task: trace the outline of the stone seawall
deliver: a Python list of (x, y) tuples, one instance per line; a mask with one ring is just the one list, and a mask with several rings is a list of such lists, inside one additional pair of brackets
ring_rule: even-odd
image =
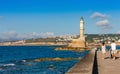
[(92, 49), (89, 54), (88, 54), (84, 57), (76, 64), (69, 70), (68, 71), (66, 74), (93, 74), (93, 69), (95, 57), (95, 51), (96, 53), (95, 49)]

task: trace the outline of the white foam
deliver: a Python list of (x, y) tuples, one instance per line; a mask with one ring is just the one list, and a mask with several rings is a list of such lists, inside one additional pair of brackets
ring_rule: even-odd
[(26, 62), (26, 60), (22, 60), (22, 62)]
[(15, 64), (11, 63), (9, 64), (5, 64), (2, 66), (15, 66)]

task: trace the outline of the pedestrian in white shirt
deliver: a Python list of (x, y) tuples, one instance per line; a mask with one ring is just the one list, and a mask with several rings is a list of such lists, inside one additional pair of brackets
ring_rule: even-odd
[(111, 47), (111, 52), (113, 60), (117, 59), (116, 58), (116, 54), (117, 52), (116, 47), (116, 43), (113, 41), (112, 40)]
[(105, 59), (106, 50), (106, 46), (104, 42), (103, 42), (101, 47), (102, 53), (102, 59)]

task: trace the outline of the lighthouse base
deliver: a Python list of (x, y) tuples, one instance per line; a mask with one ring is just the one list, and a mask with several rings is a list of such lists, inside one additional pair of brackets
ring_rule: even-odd
[(86, 46), (86, 42), (83, 40), (77, 39), (73, 39), (71, 43), (70, 43), (68, 47), (78, 47), (85, 48)]
[(77, 39), (73, 39), (71, 43), (66, 47), (61, 47), (54, 49), (57, 50), (70, 50), (77, 51), (81, 51), (81, 52), (86, 50), (90, 48), (86, 47), (86, 42), (83, 40)]

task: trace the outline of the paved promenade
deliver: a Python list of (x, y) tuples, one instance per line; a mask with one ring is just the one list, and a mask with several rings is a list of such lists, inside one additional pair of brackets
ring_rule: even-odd
[(108, 52), (107, 51), (106, 58), (107, 59), (102, 59), (101, 56), (101, 54), (102, 56), (101, 51), (97, 51), (97, 62), (98, 66), (97, 64), (98, 68), (98, 74), (120, 74), (120, 54), (117, 54), (117, 56), (116, 60), (111, 59), (110, 57), (110, 53)]

